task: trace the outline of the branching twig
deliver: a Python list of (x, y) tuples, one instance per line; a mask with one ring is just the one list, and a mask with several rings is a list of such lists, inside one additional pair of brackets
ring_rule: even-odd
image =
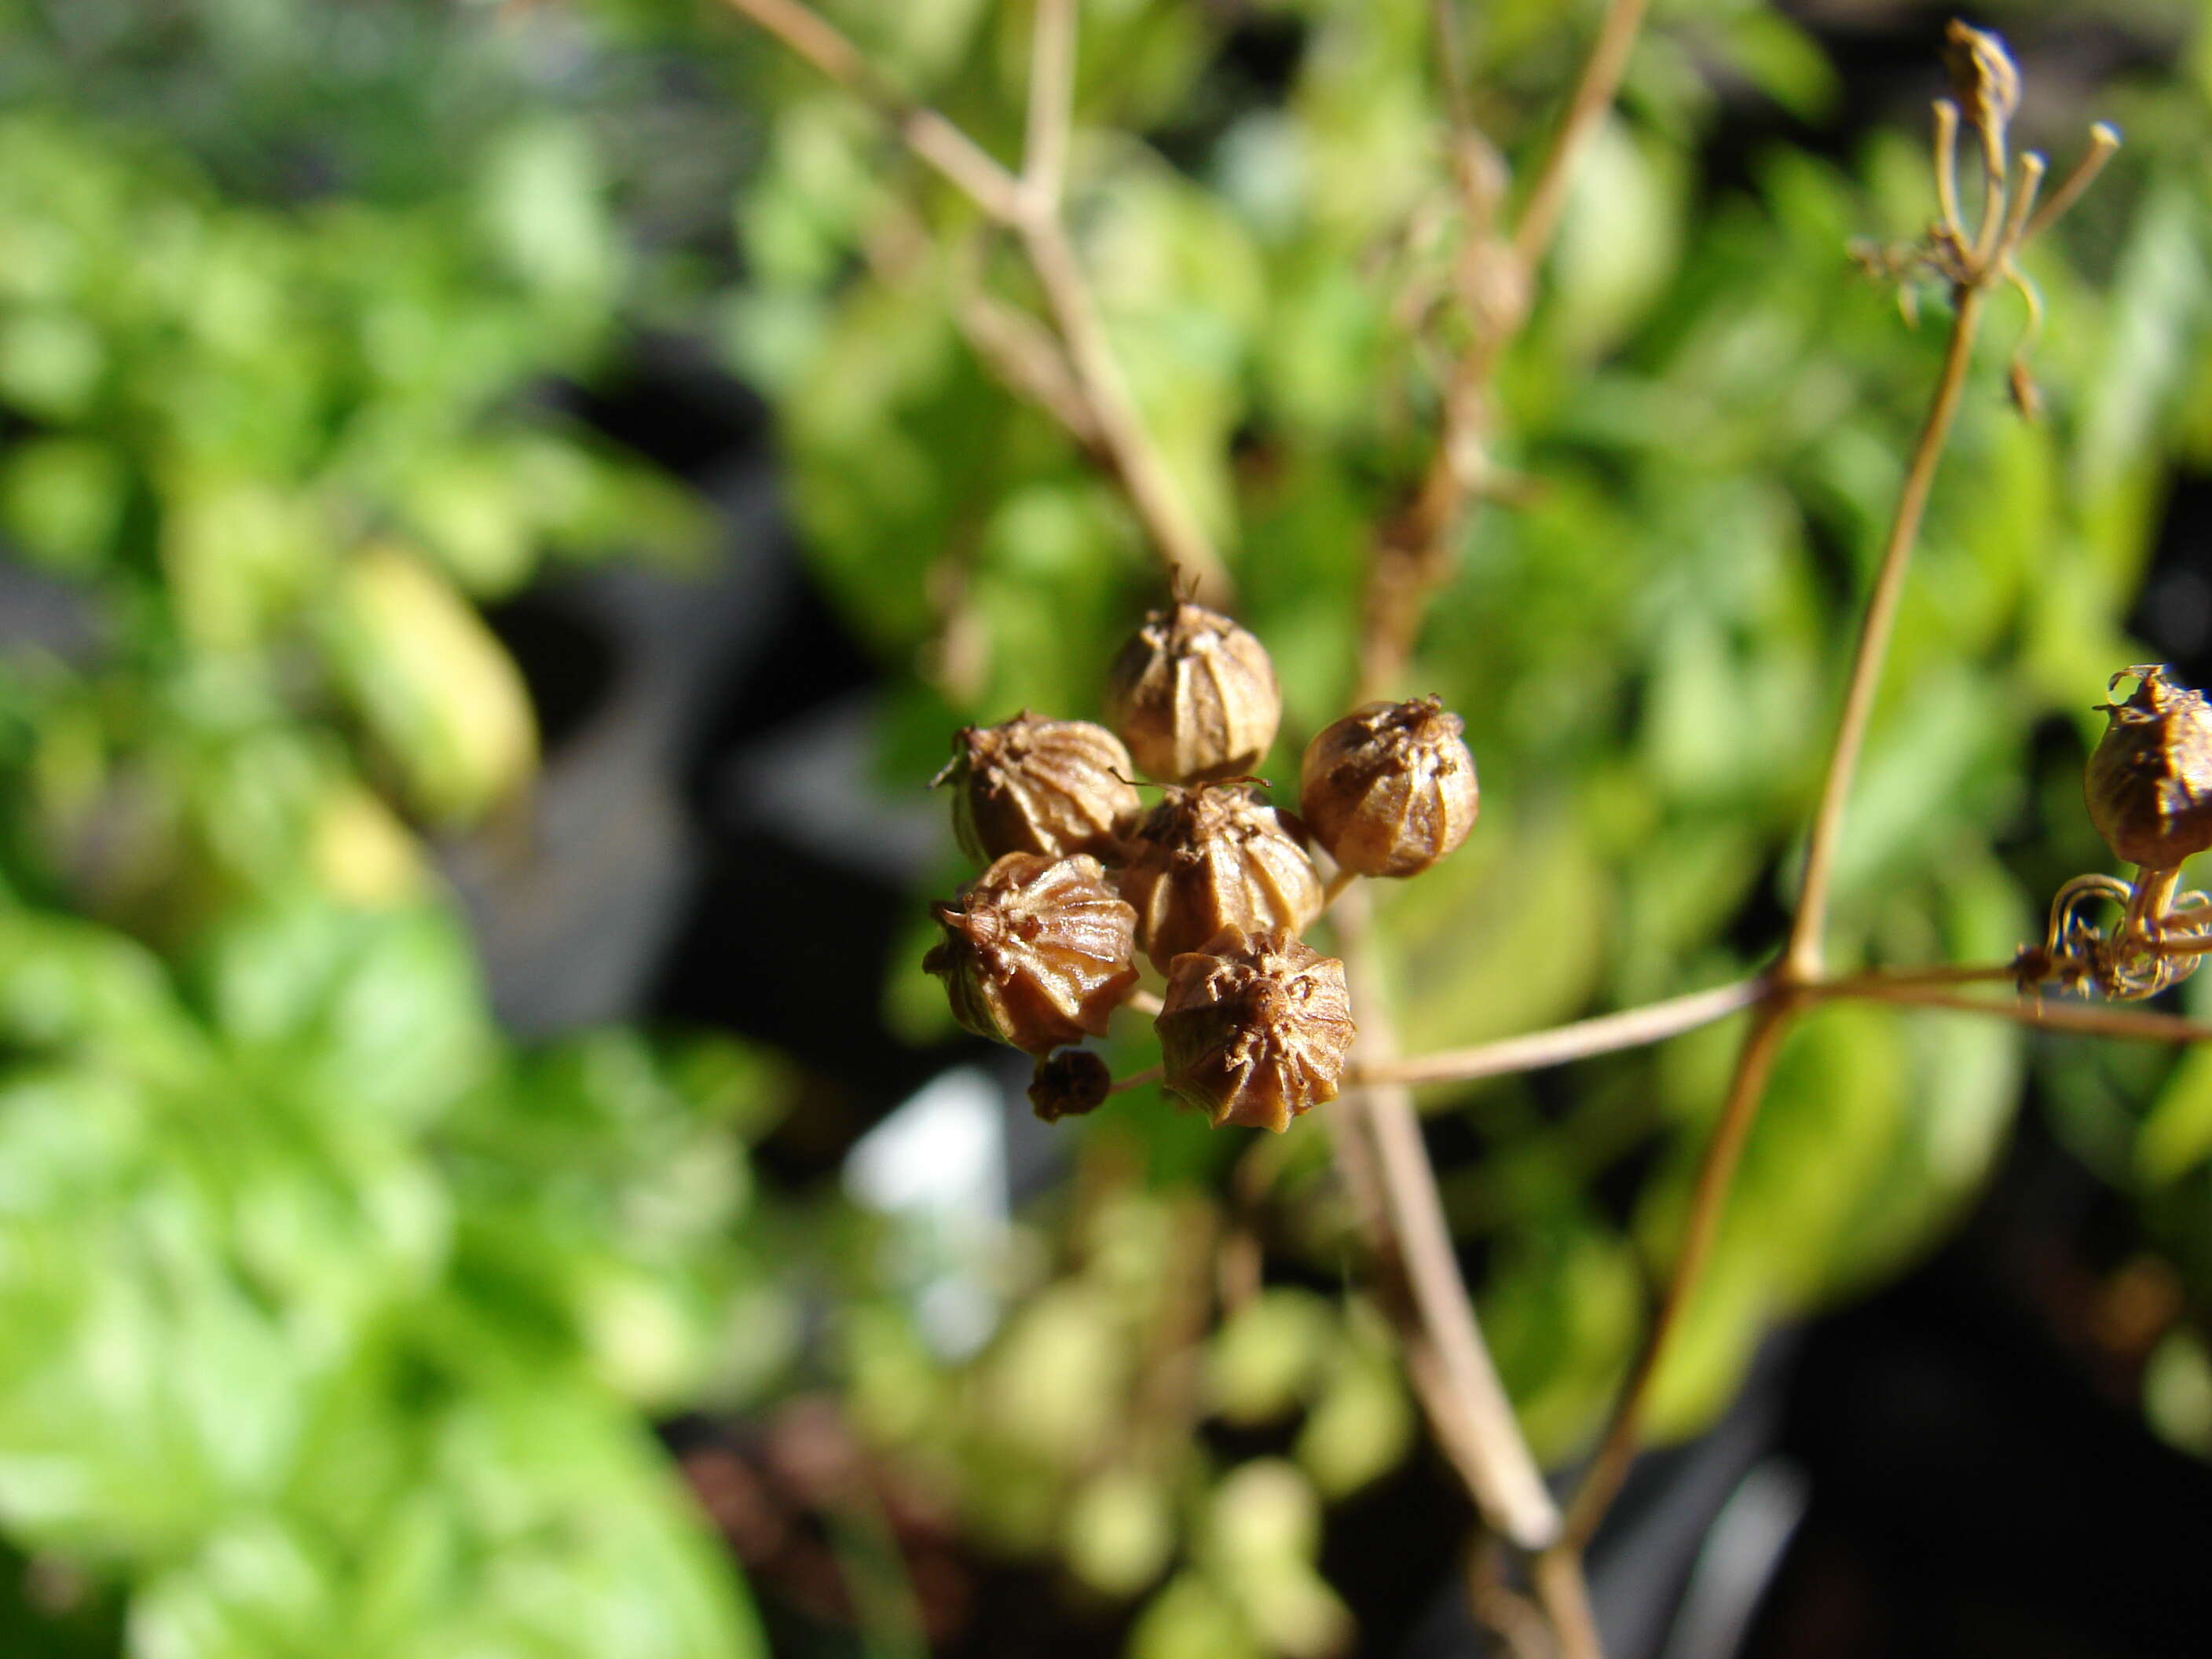
[[(878, 112), (911, 150), (963, 191), (993, 222), (1015, 234), (1036, 274), (1099, 453), (1118, 480), (1156, 553), (1172, 575), (1207, 603), (1225, 606), (1234, 596), (1229, 575), (1209, 538), (1191, 513), (1139, 416), (1112, 351), (1093, 295), (1067, 236), (1059, 203), (1066, 161), (1074, 42), (1073, 0), (1040, 0), (1025, 172), (1018, 179), (942, 115), (907, 98), (889, 84), (848, 39), (799, 0), (725, 0), (730, 5)], [(1066, 424), (1066, 411), (1047, 405)]]
[(1455, 34), (1449, 0), (1437, 0), (1431, 13), (1445, 101), (1454, 131), (1454, 164), (1469, 202), (1470, 252), (1487, 261), (1486, 289), (1503, 300), (1468, 319), (1474, 333), (1446, 375), (1436, 447), (1413, 496), (1378, 536), (1365, 592), (1359, 680), (1363, 699), (1391, 696), (1410, 657), (1422, 613), (1448, 566), (1451, 540), (1483, 483), (1489, 384), (1499, 354), (1524, 322), (1534, 273), (1553, 235), (1575, 164), (1614, 95), (1645, 9), (1645, 0), (1612, 0), (1510, 240), (1485, 246), (1489, 228), (1473, 212), (1478, 195), (1468, 175), (1474, 136), (1465, 123), (1464, 100), (1447, 53)]

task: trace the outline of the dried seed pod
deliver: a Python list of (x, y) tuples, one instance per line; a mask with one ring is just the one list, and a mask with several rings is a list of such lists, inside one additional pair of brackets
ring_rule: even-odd
[(1085, 1115), (1095, 1109), (1107, 1098), (1111, 1088), (1110, 1071), (1101, 1055), (1085, 1048), (1067, 1048), (1037, 1061), (1027, 1093), (1036, 1115), (1043, 1121), (1054, 1122), (1066, 1116)]
[(1310, 1106), (1334, 1098), (1345, 1057), (1356, 1035), (1341, 961), (1326, 957), (1279, 929), (1250, 934), (1231, 927), (1199, 951), (1176, 957), (1156, 1029), (1162, 1045), (1164, 1086), (1209, 1115), (1216, 1127), (1232, 1123), (1280, 1131)]
[(1479, 811), (1479, 788), (1474, 760), (1462, 738), (1463, 723), (1433, 696), (1407, 702), (1371, 702), (1327, 727), (1309, 744), (1302, 763), (1301, 810), (1310, 831), (1341, 867), (1368, 876), (1405, 877), (1420, 872), (1456, 848), (1467, 837)]
[(2124, 703), (2099, 705), (2108, 715), (2108, 726), (2088, 761), (2084, 793), (2092, 822), (2118, 857), (2149, 869), (2171, 869), (2212, 844), (2212, 708), (2201, 693), (2169, 683), (2163, 666), (2146, 664), (2112, 677), (2112, 686), (2133, 675), (2139, 681), (2134, 692)]
[(1273, 740), (1280, 719), (1280, 694), (1272, 662), (1259, 639), (1224, 616), (1188, 602), (1151, 614), (1112, 663), (1105, 702), (1108, 721), (1127, 745), (1139, 767), (1153, 780), (1180, 784), (1248, 775), (1257, 766)]
[(1123, 848), (1127, 866), (1118, 876), (1121, 893), (1137, 909), (1137, 940), (1154, 965), (1164, 972), (1174, 956), (1199, 947), (1228, 926), (1251, 933), (1283, 928), (1295, 937), (1319, 915), (1324, 897), (1320, 877), (1302, 844), (1303, 827), (1241, 784), (1202, 784), (1190, 789), (1168, 787), (1163, 802), (1143, 818)]
[(1100, 862), (1086, 854), (1055, 860), (1039, 854), (1016, 853), (1000, 857), (977, 880), (961, 888), (954, 902), (932, 906), (946, 937), (925, 957), (923, 968), (945, 978), (955, 1018), (969, 1030), (1034, 1054), (1105, 1031), (1109, 1016), (1138, 981), (1133, 956), (1134, 912), (1109, 887)]
[(1079, 853), (1112, 854), (1118, 833), (1140, 810), (1129, 753), (1111, 732), (1097, 724), (1041, 719), (1024, 711), (1000, 726), (963, 728), (954, 738), (955, 757), (933, 782), (953, 786), (954, 832), (963, 852), (985, 863), (1010, 852), (1026, 852), (1057, 858)]

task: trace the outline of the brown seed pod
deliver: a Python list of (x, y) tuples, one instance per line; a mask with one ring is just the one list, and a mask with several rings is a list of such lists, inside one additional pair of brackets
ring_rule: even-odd
[(1366, 876), (1407, 877), (1425, 870), (1465, 840), (1479, 812), (1479, 787), (1474, 759), (1462, 738), (1464, 724), (1433, 696), (1404, 702), (1371, 702), (1325, 728), (1308, 745), (1302, 765), (1301, 810), (1310, 831), (1341, 867)]
[(1230, 926), (1255, 933), (1272, 928), (1299, 934), (1320, 913), (1324, 897), (1319, 874), (1303, 847), (1303, 827), (1241, 784), (1215, 784), (1165, 788), (1165, 799), (1141, 820), (1122, 848), (1127, 866), (1119, 875), (1120, 891), (1137, 909), (1137, 940), (1154, 965), (1164, 973), (1175, 956), (1197, 948)]
[(1156, 1030), (1162, 1044), (1164, 1087), (1208, 1114), (1215, 1127), (1234, 1124), (1283, 1131), (1295, 1116), (1335, 1097), (1345, 1057), (1356, 1035), (1342, 965), (1278, 929), (1251, 934), (1231, 927), (1199, 951), (1179, 955), (1173, 963)]
[(1109, 1096), (1111, 1084), (1110, 1072), (1103, 1057), (1088, 1049), (1070, 1048), (1037, 1061), (1027, 1093), (1036, 1115), (1043, 1121), (1054, 1122), (1066, 1116), (1085, 1115), (1095, 1109)]
[(1035, 1054), (1105, 1031), (1110, 1014), (1139, 977), (1133, 963), (1134, 912), (1108, 885), (1101, 863), (1085, 854), (1055, 860), (1038, 854), (1014, 853), (999, 858), (977, 880), (961, 888), (954, 902), (931, 907), (946, 937), (925, 957), (923, 968), (945, 978), (955, 1018), (968, 1030)]
[(1273, 664), (1259, 639), (1224, 616), (1187, 602), (1150, 614), (1110, 666), (1105, 702), (1108, 722), (1127, 744), (1139, 767), (1153, 780), (1180, 784), (1248, 775), (1258, 765), (1273, 740), (1280, 719), (1280, 695)]
[(962, 728), (954, 738), (955, 757), (933, 782), (953, 786), (954, 832), (963, 852), (985, 863), (1013, 851), (1057, 858), (1079, 853), (1109, 856), (1115, 850), (1117, 832), (1141, 810), (1129, 753), (1111, 732), (1097, 724), (1042, 719), (1024, 711), (998, 726)]
[(2112, 686), (2131, 676), (2139, 681), (2133, 694), (2123, 703), (2098, 705), (2108, 714), (2108, 726), (2087, 764), (2085, 796), (2091, 821), (2119, 858), (2148, 869), (2171, 869), (2212, 844), (2212, 708), (2200, 692), (2171, 684), (2160, 665), (2145, 664), (2113, 676)]

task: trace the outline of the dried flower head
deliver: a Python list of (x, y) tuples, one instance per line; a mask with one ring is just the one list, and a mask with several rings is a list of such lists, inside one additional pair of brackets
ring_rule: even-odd
[(2099, 705), (2108, 715), (2108, 726), (2087, 764), (2085, 794), (2091, 821), (2118, 857), (2149, 869), (2170, 869), (2212, 844), (2212, 708), (2201, 693), (2171, 684), (2160, 665), (2135, 665), (2112, 678), (2112, 685), (2133, 676), (2138, 682), (2133, 694), (2122, 702)]
[(2021, 77), (2001, 37), (1954, 19), (1948, 26), (1945, 54), (1956, 98), (1970, 125), (1980, 131), (2001, 134), (2021, 105)]
[(1000, 726), (962, 728), (954, 738), (955, 757), (933, 782), (952, 786), (955, 833), (963, 850), (983, 863), (1015, 851), (1060, 857), (1079, 853), (1105, 856), (1115, 852), (1118, 833), (1140, 810), (1129, 753), (1111, 732), (1097, 724), (1038, 718), (1024, 711)]
[(1121, 891), (1136, 909), (1138, 944), (1164, 973), (1175, 956), (1197, 948), (1230, 926), (1255, 933), (1273, 928), (1299, 934), (1321, 912), (1324, 895), (1318, 872), (1303, 847), (1303, 827), (1240, 783), (1166, 788), (1164, 799), (1143, 818), (1123, 848), (1127, 866), (1120, 874)]
[(1248, 775), (1257, 766), (1273, 740), (1280, 719), (1280, 694), (1271, 659), (1257, 638), (1226, 617), (1191, 603), (1179, 603), (1168, 611), (1152, 612), (1117, 655), (1109, 671), (1106, 703), (1107, 720), (1127, 744), (1139, 767), (1152, 779), (1180, 784)]
[(1479, 811), (1479, 787), (1473, 757), (1462, 739), (1463, 722), (1434, 696), (1400, 703), (1371, 702), (1322, 730), (1307, 747), (1302, 767), (1301, 810), (1310, 830), (1341, 867), (1368, 876), (1405, 877), (1424, 871), (1465, 841)]
[(1036, 1115), (1045, 1122), (1055, 1122), (1065, 1116), (1085, 1115), (1100, 1106), (1111, 1091), (1110, 1071), (1103, 1059), (1092, 1050), (1069, 1048), (1037, 1061), (1027, 1093)]
[(1162, 1044), (1164, 1087), (1208, 1114), (1215, 1127), (1234, 1124), (1283, 1131), (1295, 1116), (1335, 1097), (1345, 1057), (1356, 1035), (1341, 962), (1322, 956), (1280, 929), (1252, 933), (1230, 927), (1199, 950), (1176, 957), (1156, 1029)]
[(1133, 962), (1135, 912), (1110, 889), (1098, 860), (1085, 854), (1055, 860), (1040, 854), (1015, 853), (1000, 857), (978, 879), (961, 888), (954, 902), (932, 906), (946, 937), (925, 957), (924, 969), (945, 978), (955, 1017), (964, 1028), (1035, 1054), (1105, 1031), (1112, 1010), (1124, 1000), (1139, 978)]

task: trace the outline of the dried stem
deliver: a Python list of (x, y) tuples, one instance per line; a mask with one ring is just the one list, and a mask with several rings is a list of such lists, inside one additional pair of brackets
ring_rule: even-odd
[(1223, 608), (1233, 603), (1233, 585), (1207, 537), (1190, 513), (1164, 460), (1146, 430), (1111, 350), (1097, 305), (1058, 216), (1026, 219), (1020, 228), (1021, 238), (1091, 410), (1103, 451), (1172, 579), (1186, 584), (1200, 602)]
[(1831, 884), (1846, 805), (1873, 708), (1911, 556), (1940, 458), (1955, 416), (1982, 314), (1984, 291), (1968, 284), (1958, 289), (1952, 326), (1933, 398), (1913, 447), (1881, 562), (1862, 623), (1844, 702), (1808, 845), (1803, 882), (1781, 969), (1786, 980), (1802, 985), (1820, 977)]
[(1874, 975), (1831, 981), (1810, 993), (1824, 999), (1855, 998), (1992, 1017), (2038, 1030), (2179, 1043), (2212, 1040), (2212, 1024), (2158, 1011), (2033, 999), (2001, 1000), (1947, 992), (1925, 984), (1887, 982)]
[(1033, 211), (1055, 215), (1061, 198), (1072, 127), (1077, 0), (1036, 0), (1028, 101), (1023, 183)]
[(1717, 1021), (1754, 1005), (1763, 994), (1764, 981), (1753, 978), (1534, 1033), (1436, 1054), (1385, 1061), (1367, 1055), (1346, 1071), (1347, 1081), (1414, 1085), (1472, 1081), (1565, 1064), (1600, 1054), (1650, 1045)]
[(991, 218), (1009, 225), (1020, 216), (1018, 180), (942, 114), (911, 100), (884, 80), (851, 40), (799, 0), (724, 0), (835, 82), (871, 105), (890, 123), (908, 148), (966, 194)]
[(1638, 1447), (1643, 1410), (1668, 1344), (1711, 1254), (1726, 1197), (1795, 1004), (1778, 993), (1778, 1000), (1764, 1002), (1744, 1041), (1720, 1115), (1698, 1171), (1673, 1272), (1593, 1459), (1571, 1502), (1560, 1549), (1576, 1553), (1586, 1545), (1615, 1494)]
[(1532, 270), (1540, 261), (1556, 232), (1576, 161), (1616, 95), (1645, 10), (1645, 0), (1611, 0), (1557, 134), (1530, 190), (1514, 232), (1514, 250), (1524, 267)]
[[(1400, 1085), (1376, 1085), (1348, 1091), (1347, 1102), (1364, 1125), (1373, 1158), (1361, 1157), (1381, 1200), (1423, 1336), (1433, 1349), (1462, 1425), (1473, 1493), (1489, 1525), (1521, 1548), (1537, 1551), (1550, 1544), (1559, 1528), (1559, 1514), (1525, 1442), (1487, 1351), (1453, 1246), (1410, 1092)], [(1362, 1052), (1387, 1061), (1395, 1041), (1369, 935), (1368, 894), (1356, 886), (1338, 906), (1338, 926), (1352, 994), (1360, 1012)]]
[[(1363, 699), (1389, 696), (1404, 672), (1428, 599), (1443, 576), (1452, 537), (1484, 479), (1488, 387), (1498, 355), (1524, 321), (1533, 274), (1553, 238), (1574, 167), (1617, 90), (1644, 12), (1646, 0), (1610, 0), (1595, 40), (1508, 244), (1495, 249), (1498, 291), (1510, 296), (1500, 313), (1474, 317), (1474, 334), (1447, 376), (1436, 449), (1411, 501), (1379, 536), (1367, 584), (1359, 679)], [(1463, 120), (1455, 59), (1449, 55), (1456, 22), (1449, 0), (1437, 0), (1431, 9), (1444, 100), (1455, 131), (1454, 167), (1465, 169), (1475, 136)], [(1483, 234), (1470, 216), (1469, 235)]]
[[(848, 38), (799, 0), (725, 0), (730, 5), (878, 112), (912, 151), (964, 192), (989, 219), (1017, 235), (1037, 279), (1100, 456), (1120, 483), (1155, 552), (1170, 574), (1206, 603), (1223, 607), (1233, 601), (1233, 586), (1217, 551), (1189, 509), (1141, 420), (1111, 349), (1094, 296), (1066, 234), (1058, 202), (1065, 168), (1074, 44), (1073, 0), (1040, 0), (1026, 171), (1018, 179), (939, 112), (913, 102), (890, 85)], [(1066, 410), (1047, 407), (1073, 429)]]
[(2021, 241), (2033, 240), (2065, 213), (2091, 184), (2121, 144), (2118, 130), (2102, 122), (2094, 125), (2090, 132), (2090, 145), (2081, 160), (2043, 203), (2039, 210), (2029, 218), (2021, 233)]

